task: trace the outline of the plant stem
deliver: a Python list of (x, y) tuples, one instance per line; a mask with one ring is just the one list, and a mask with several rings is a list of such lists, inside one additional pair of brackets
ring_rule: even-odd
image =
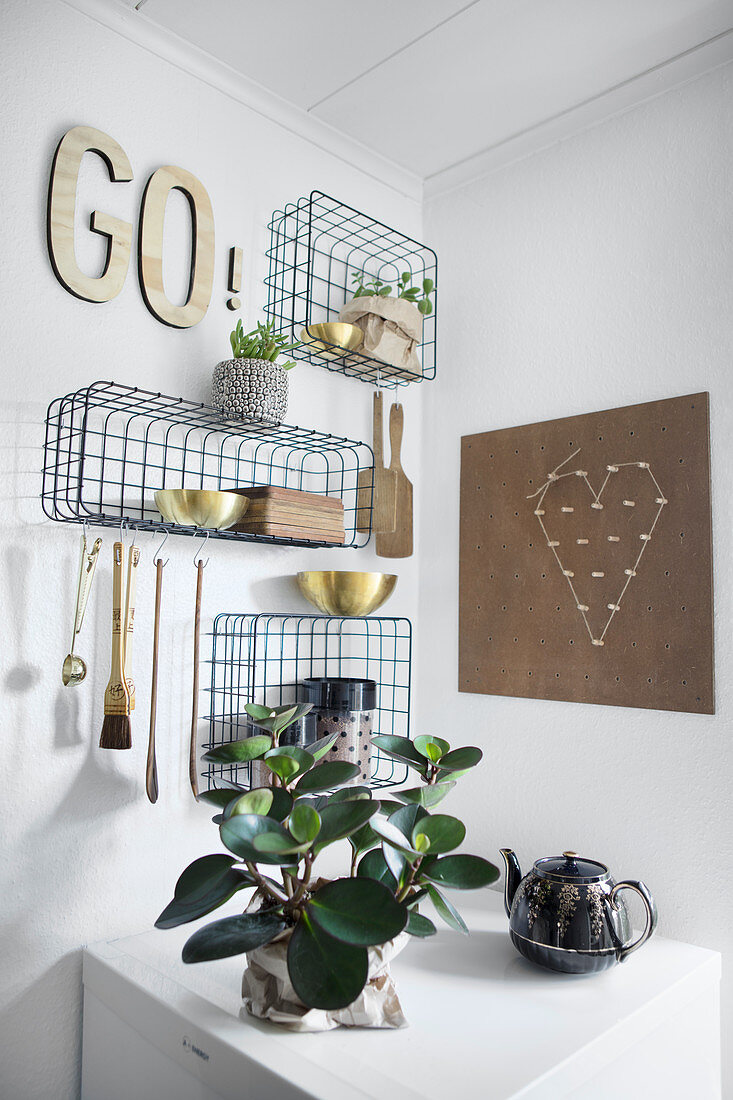
[(413, 885), (423, 857), (419, 857), (411, 868), (411, 870), (407, 880), (402, 888), (396, 896), (396, 900), (400, 902), (404, 901)]
[(281, 904), (288, 901), (287, 895), (281, 894), (279, 890), (270, 883), (266, 881), (258, 871), (255, 864), (251, 862), (246, 862), (247, 869), (250, 874), (256, 881), (260, 891)]
[(352, 854), (350, 869), (350, 877), (356, 877), (357, 860), (359, 854), (358, 849), (354, 848)]

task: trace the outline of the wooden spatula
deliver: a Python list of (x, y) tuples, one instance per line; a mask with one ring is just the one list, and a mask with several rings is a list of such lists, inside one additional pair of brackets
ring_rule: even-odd
[(356, 530), (369, 531), (369, 510), (370, 498), (372, 503), (371, 531), (375, 533), (394, 532), (396, 524), (396, 476), (393, 470), (384, 467), (383, 448), (383, 403), (381, 390), (374, 393), (373, 412), (373, 441), (374, 463), (372, 482), (372, 471), (368, 469), (359, 472), (357, 486), (357, 495)]
[(393, 472), (396, 479), (396, 524), (394, 532), (377, 534), (376, 541), (376, 554), (385, 557), (410, 557), (413, 552), (413, 487), (402, 469), (400, 456), (404, 422), (403, 405), (394, 402), (390, 411), (390, 426), (391, 460), (389, 470)]

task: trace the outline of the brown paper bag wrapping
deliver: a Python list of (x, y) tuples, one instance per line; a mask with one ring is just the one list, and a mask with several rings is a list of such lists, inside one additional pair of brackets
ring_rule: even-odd
[(397, 376), (402, 371), (408, 371), (414, 375), (422, 375), (422, 368), (416, 349), (422, 338), (422, 316), (414, 304), (406, 300), (388, 296), (369, 295), (360, 297), (345, 303), (339, 314), (339, 320), (355, 325), (364, 331), (364, 340), (359, 352), (399, 369), (387, 373)]
[(248, 966), (243, 975), (242, 994), (247, 1012), (261, 1019), (267, 1019), (293, 1031), (306, 1032), (326, 1031), (338, 1027), (401, 1028), (407, 1026), (389, 969), (389, 963), (406, 945), (410, 938), (405, 932), (385, 944), (368, 949), (368, 981), (358, 999), (346, 1008), (330, 1011), (307, 1008), (299, 999), (290, 981), (286, 959), (291, 930), (289, 929), (270, 943), (247, 954)]

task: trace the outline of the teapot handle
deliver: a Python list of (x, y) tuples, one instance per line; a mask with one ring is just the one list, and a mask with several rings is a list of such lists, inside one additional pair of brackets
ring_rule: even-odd
[(618, 910), (619, 906), (616, 901), (616, 894), (623, 889), (631, 889), (640, 896), (644, 905), (646, 913), (646, 926), (640, 937), (635, 941), (618, 949), (617, 954), (618, 961), (622, 962), (634, 951), (644, 944), (652, 934), (657, 925), (658, 915), (654, 901), (646, 885), (642, 881), (630, 880), (617, 883), (610, 892), (609, 899), (611, 905), (614, 910)]

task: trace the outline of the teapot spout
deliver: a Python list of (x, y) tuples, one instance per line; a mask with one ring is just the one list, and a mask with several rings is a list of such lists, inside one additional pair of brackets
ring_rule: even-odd
[(505, 877), (504, 899), (505, 909), (508, 917), (511, 913), (512, 902), (517, 889), (522, 878), (522, 874), (517, 857), (514, 851), (508, 848), (502, 848), (500, 853), (504, 860), (506, 872)]

